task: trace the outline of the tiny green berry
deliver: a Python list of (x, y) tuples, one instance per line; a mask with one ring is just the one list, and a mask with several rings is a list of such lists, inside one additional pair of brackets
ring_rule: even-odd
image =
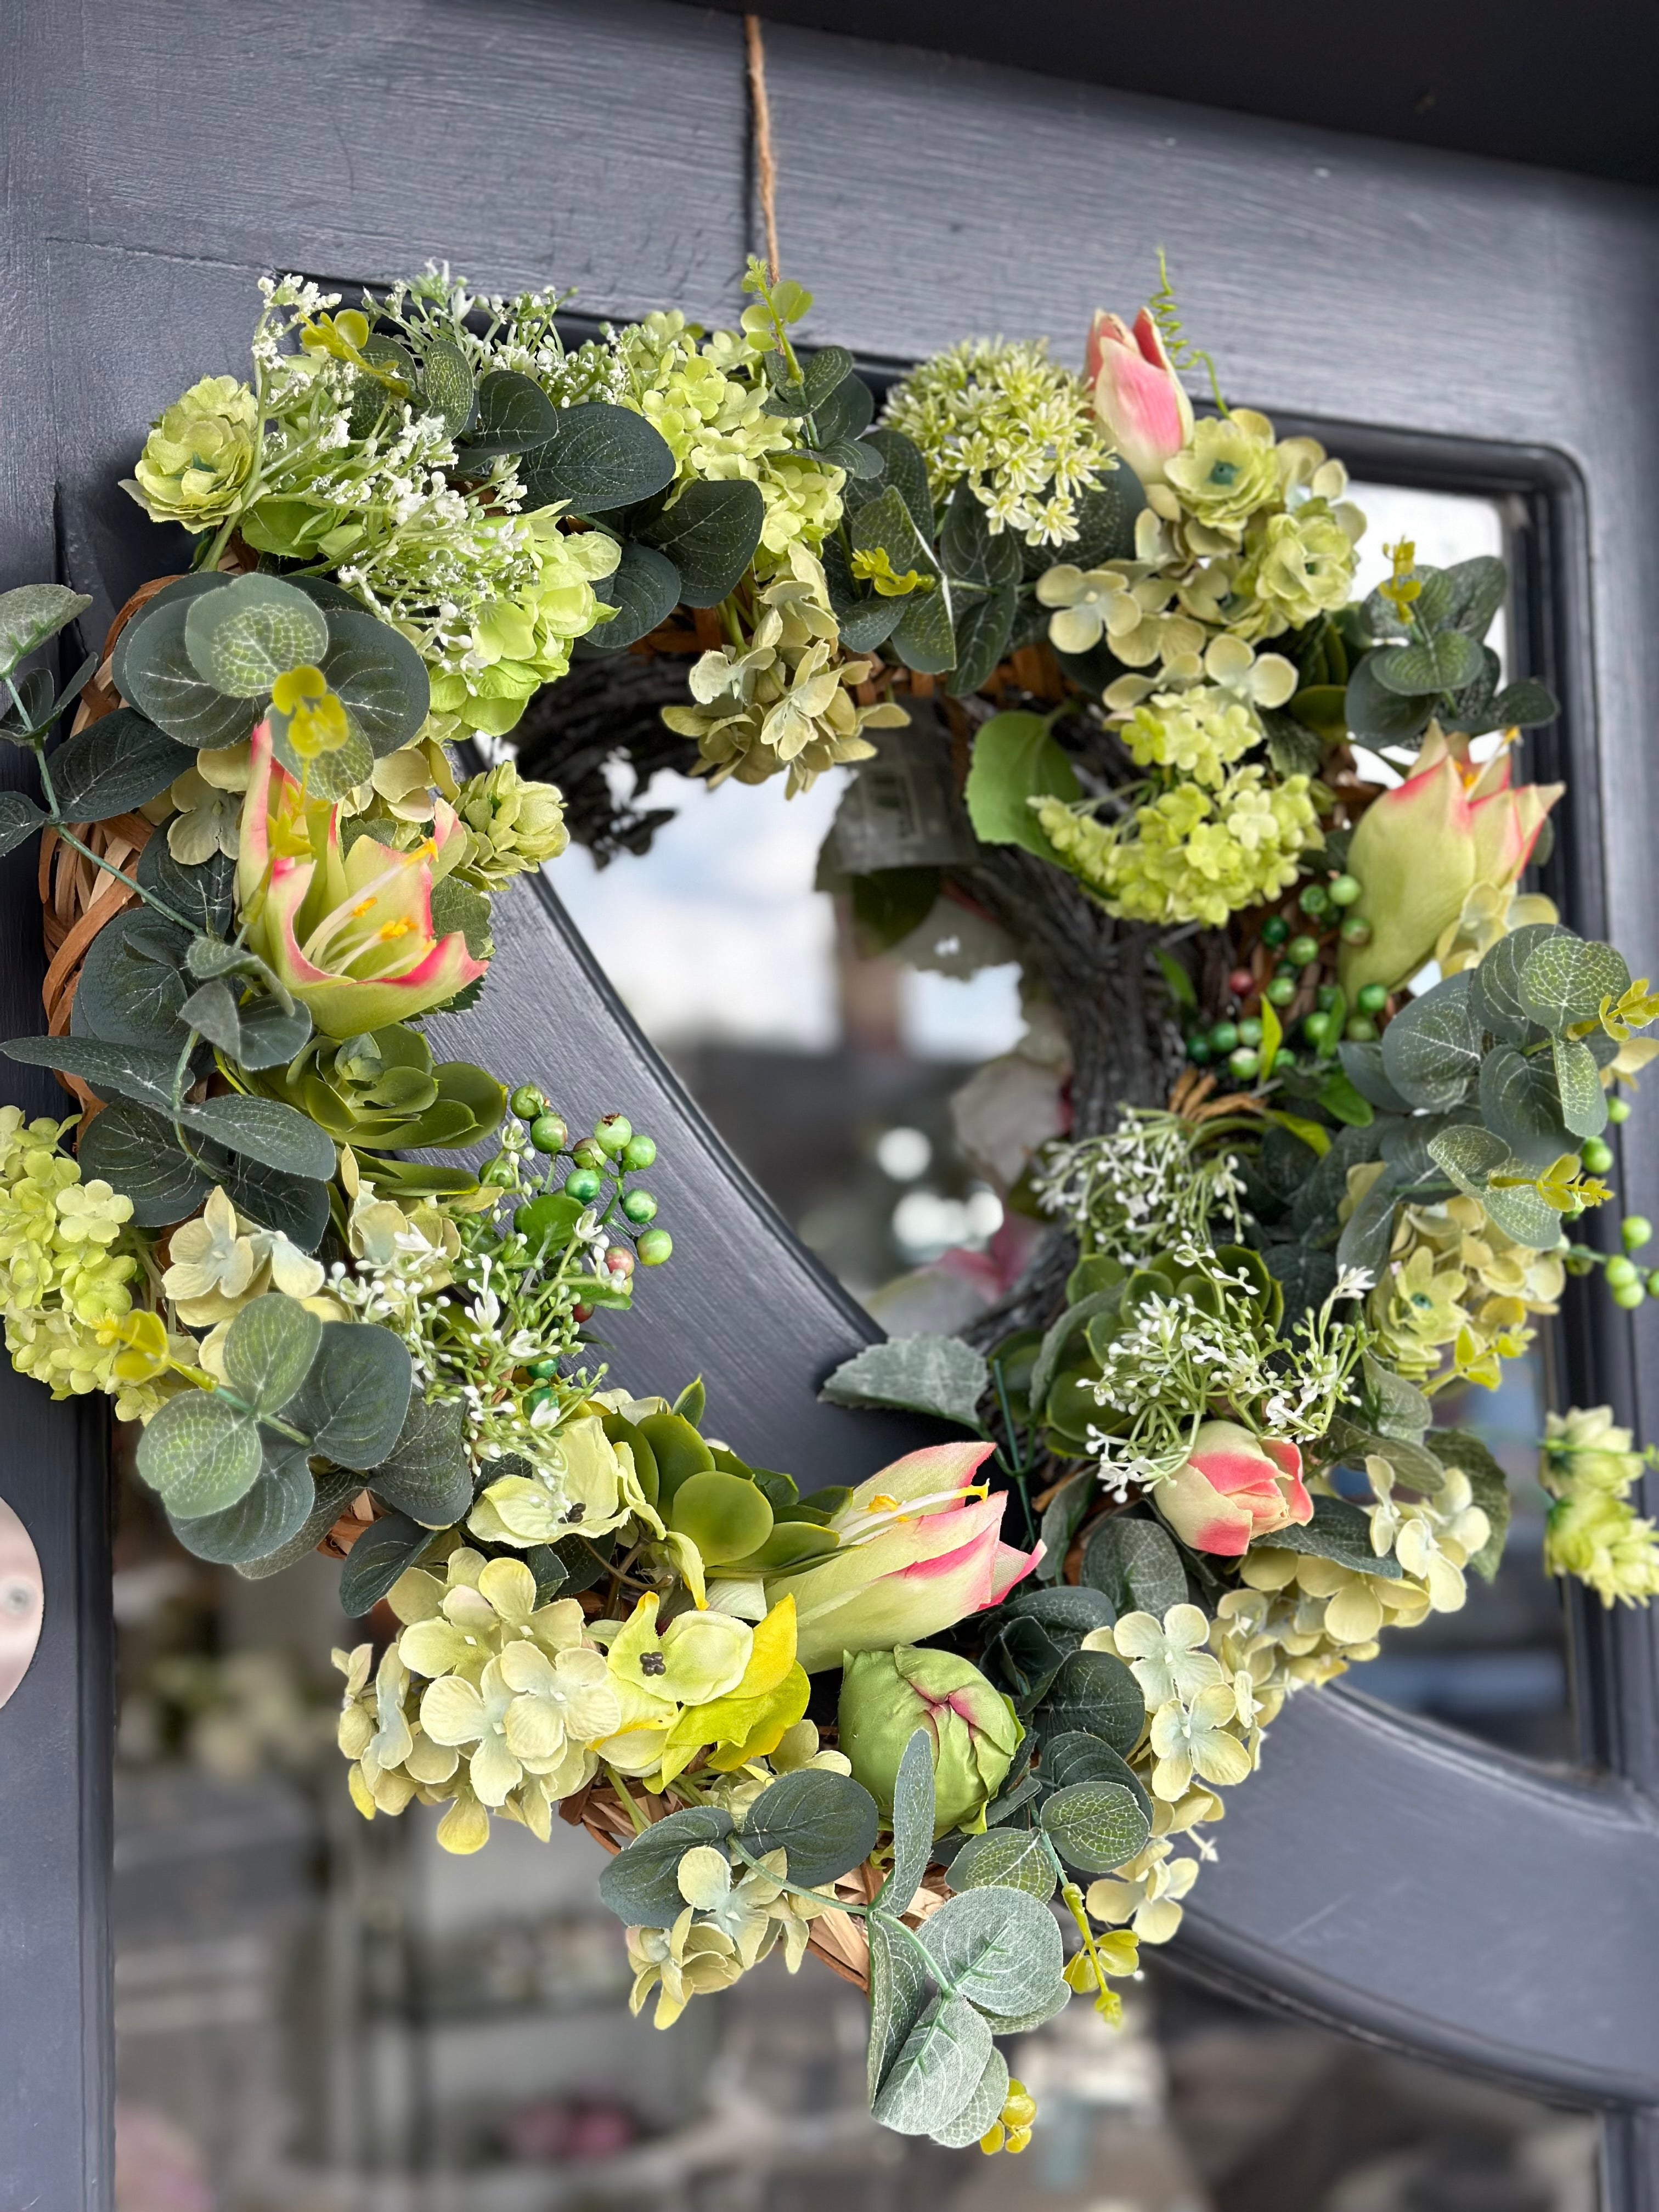
[(567, 1178), (563, 1187), (565, 1194), (580, 1204), (586, 1205), (597, 1198), (603, 1186), (603, 1177), (595, 1169), (584, 1167), (574, 1169)]
[(1194, 1064), (1200, 1066), (1206, 1065), (1213, 1056), (1212, 1048), (1207, 1036), (1200, 1035), (1189, 1039), (1188, 1046), (1188, 1056)]
[(549, 1381), (556, 1377), (558, 1368), (556, 1360), (550, 1358), (544, 1358), (532, 1363), (529, 1370), (531, 1376), (538, 1381)]
[(1246, 1045), (1242, 1045), (1229, 1054), (1228, 1065), (1232, 1075), (1240, 1079), (1248, 1079), (1258, 1074), (1261, 1063), (1260, 1052)]
[(1607, 1101), (1607, 1116), (1610, 1122), (1615, 1125), (1621, 1125), (1629, 1119), (1632, 1109), (1629, 1101), (1619, 1097), (1613, 1097)]
[(577, 1168), (603, 1170), (607, 1166), (606, 1156), (592, 1139), (585, 1139), (579, 1141), (572, 1150), (571, 1157)]
[(1261, 933), (1262, 942), (1270, 946), (1278, 946), (1285, 944), (1290, 934), (1290, 926), (1285, 916), (1275, 915), (1269, 916), (1262, 924)]
[(623, 1168), (631, 1171), (647, 1170), (655, 1163), (657, 1149), (654, 1140), (642, 1134), (635, 1133), (624, 1147), (621, 1158)]
[(1255, 1017), (1247, 1017), (1237, 1024), (1240, 1044), (1249, 1048), (1260, 1046), (1263, 1040), (1264, 1028), (1262, 1022)]
[(1632, 1260), (1622, 1255), (1609, 1258), (1606, 1266), (1606, 1279), (1610, 1287), (1616, 1288), (1633, 1283), (1638, 1279), (1639, 1271)]
[(1328, 911), (1330, 904), (1328, 893), (1324, 887), (1316, 883), (1311, 883), (1303, 888), (1299, 895), (1298, 904), (1303, 913), (1315, 918), (1322, 917)]
[(556, 1155), (563, 1150), (568, 1136), (568, 1126), (562, 1118), (556, 1113), (542, 1112), (531, 1122), (530, 1135), (532, 1146), (543, 1154)]
[(1299, 934), (1291, 939), (1285, 949), (1285, 957), (1291, 964), (1299, 968), (1304, 968), (1316, 962), (1319, 957), (1319, 945), (1313, 937), (1304, 934)]
[(1357, 996), (1357, 1006), (1363, 1013), (1373, 1016), (1381, 1012), (1386, 1008), (1389, 994), (1386, 987), (1379, 983), (1371, 983), (1362, 988)]
[(640, 1263), (647, 1267), (662, 1265), (672, 1255), (672, 1240), (666, 1231), (653, 1228), (646, 1231), (637, 1241), (636, 1250)]
[(1626, 1218), (1621, 1224), (1621, 1238), (1625, 1249), (1628, 1252), (1635, 1251), (1650, 1242), (1654, 1233), (1652, 1224), (1647, 1218), (1638, 1215), (1632, 1215)]
[(637, 1224), (642, 1224), (653, 1220), (658, 1209), (658, 1200), (649, 1192), (641, 1188), (632, 1188), (624, 1194), (621, 1202), (622, 1212), (629, 1221)]
[(1369, 943), (1372, 933), (1371, 926), (1367, 919), (1358, 915), (1348, 914), (1342, 921), (1340, 933), (1342, 942), (1351, 946), (1360, 947)]
[(1646, 1278), (1646, 1284), (1650, 1295), (1659, 1297), (1659, 1270), (1654, 1270)]
[(517, 1170), (515, 1163), (507, 1154), (499, 1154), (490, 1160), (479, 1173), (480, 1184), (492, 1188), (513, 1188), (517, 1182)]
[(527, 1122), (532, 1121), (546, 1109), (546, 1102), (543, 1094), (532, 1085), (526, 1085), (514, 1089), (509, 1099), (511, 1110), (516, 1117)]
[(1357, 1042), (1376, 1042), (1379, 1034), (1376, 1024), (1367, 1016), (1358, 1013), (1346, 1021), (1344, 1035), (1348, 1041)]
[(1282, 1008), (1290, 1005), (1296, 996), (1298, 987), (1297, 980), (1292, 976), (1281, 973), (1275, 975), (1267, 988), (1266, 995), (1269, 1002), (1276, 1007)]
[(1623, 1309), (1632, 1310), (1640, 1307), (1646, 1302), (1647, 1289), (1644, 1281), (1639, 1279), (1614, 1288), (1612, 1294), (1615, 1304)]
[(603, 1117), (593, 1127), (593, 1140), (605, 1156), (611, 1157), (621, 1155), (633, 1134), (632, 1125), (627, 1118), (620, 1114), (612, 1114)]
[(1352, 905), (1360, 896), (1362, 888), (1358, 879), (1350, 874), (1341, 873), (1329, 884), (1328, 895), (1332, 903), (1340, 908), (1346, 908)]
[(1594, 1175), (1602, 1175), (1613, 1167), (1613, 1157), (1610, 1147), (1601, 1138), (1593, 1138), (1585, 1141), (1580, 1149), (1580, 1158), (1585, 1169)]
[(1316, 1005), (1321, 1012), (1328, 1013), (1335, 1008), (1342, 994), (1336, 984), (1328, 984), (1319, 987), (1316, 994)]
[(1232, 1021), (1224, 1020), (1215, 1024), (1209, 1032), (1209, 1042), (1215, 1053), (1228, 1054), (1240, 1042), (1239, 1026)]
[(1305, 1018), (1303, 1024), (1304, 1035), (1308, 1042), (1316, 1048), (1322, 1048), (1326, 1042), (1329, 1024), (1329, 1015), (1322, 1012), (1312, 1012)]

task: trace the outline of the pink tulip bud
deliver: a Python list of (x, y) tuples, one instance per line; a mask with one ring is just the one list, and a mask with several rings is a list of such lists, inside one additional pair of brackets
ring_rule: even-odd
[(1302, 1481), (1302, 1455), (1294, 1443), (1257, 1437), (1239, 1425), (1220, 1419), (1202, 1423), (1187, 1462), (1170, 1477), (1155, 1486), (1150, 1493), (1154, 1505), (1178, 1536), (1193, 1549), (1223, 1557), (1242, 1557), (1252, 1540), (1266, 1537), (1291, 1523), (1304, 1524), (1312, 1518), (1312, 1501)]
[(1084, 374), (1092, 388), (1096, 411), (1120, 454), (1144, 485), (1163, 482), (1166, 462), (1180, 453), (1193, 431), (1194, 413), (1149, 310), (1142, 308), (1131, 331), (1116, 315), (1097, 310), (1089, 336)]

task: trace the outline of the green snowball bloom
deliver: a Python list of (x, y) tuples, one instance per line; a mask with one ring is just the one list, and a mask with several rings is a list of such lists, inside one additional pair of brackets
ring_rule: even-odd
[(838, 1711), (839, 1743), (856, 1779), (871, 1791), (885, 1819), (891, 1820), (895, 1780), (905, 1748), (918, 1727), (928, 1733), (935, 1773), (935, 1835), (964, 1826), (982, 1827), (984, 1808), (1006, 1778), (1024, 1733), (1009, 1701), (969, 1662), (950, 1652), (902, 1645), (890, 1652), (870, 1651), (854, 1656), (846, 1662)]
[(1556, 1502), (1549, 1510), (1543, 1554), (1547, 1572), (1574, 1576), (1596, 1592), (1605, 1605), (1645, 1602), (1659, 1594), (1659, 1534), (1651, 1522), (1638, 1516), (1624, 1500), (1603, 1490), (1587, 1490)]
[(131, 479), (122, 485), (157, 522), (177, 522), (193, 533), (211, 530), (238, 512), (255, 468), (258, 404), (250, 389), (228, 375), (204, 377), (162, 414), (152, 426)]
[(1261, 742), (1262, 728), (1248, 706), (1220, 691), (1200, 688), (1184, 693), (1160, 692), (1138, 708), (1119, 734), (1138, 765), (1173, 769), (1209, 787), (1219, 788), (1224, 781), (1224, 768)]

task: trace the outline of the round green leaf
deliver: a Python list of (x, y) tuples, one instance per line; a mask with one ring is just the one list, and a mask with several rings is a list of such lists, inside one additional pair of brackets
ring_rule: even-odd
[(324, 1322), (298, 1301), (280, 1292), (270, 1292), (251, 1301), (232, 1320), (224, 1345), (225, 1371), (232, 1388), (262, 1414), (279, 1414), (303, 1383), (321, 1342)]
[(162, 593), (130, 623), (118, 646), (112, 674), (123, 697), (179, 743), (194, 748), (217, 749), (242, 742), (249, 736), (258, 714), (248, 702), (222, 692), (201, 678), (185, 651), (185, 618), (195, 599), (223, 594), (204, 592), (183, 600)]
[(138, 1473), (161, 1494), (170, 1512), (191, 1518), (218, 1512), (243, 1497), (261, 1473), (261, 1445), (255, 1419), (216, 1391), (190, 1391), (166, 1402), (146, 1426), (137, 1450)]
[(289, 1445), (275, 1456), (267, 1449), (261, 1474), (241, 1499), (219, 1513), (188, 1518), (170, 1512), (169, 1518), (178, 1539), (192, 1555), (214, 1563), (241, 1566), (265, 1558), (287, 1545), (307, 1524), (316, 1502), (316, 1488), (303, 1448)]
[(177, 1146), (170, 1127), (161, 1117), (131, 1102), (117, 1098), (93, 1120), (82, 1136), (79, 1156), (84, 1177), (105, 1179), (132, 1201), (135, 1226), (157, 1229), (185, 1219), (198, 1209), (211, 1188), (209, 1180)]
[(1059, 1879), (1040, 1832), (1029, 1829), (995, 1828), (967, 1841), (951, 1861), (949, 1878), (952, 1890), (959, 1893), (989, 1885), (1017, 1890), (1045, 1904), (1053, 1896)]
[(787, 1877), (805, 1887), (819, 1887), (860, 1864), (873, 1849), (881, 1823), (874, 1797), (849, 1776), (810, 1769), (785, 1775), (762, 1792), (744, 1819), (740, 1837), (745, 1849), (757, 1858), (781, 1847), (787, 1852)]
[(575, 514), (590, 514), (634, 506), (666, 489), (675, 480), (676, 465), (672, 449), (652, 423), (631, 410), (595, 401), (558, 410), (550, 434), (525, 455), (519, 471), (525, 483), (527, 503), (538, 506), (562, 501)]
[(254, 574), (238, 578), (228, 589), (198, 596), (186, 605), (184, 636), (186, 655), (197, 674), (220, 692), (243, 701), (267, 698), (278, 678), (298, 667), (319, 664), (328, 646), (326, 617), (308, 596), (273, 577)]
[(944, 2147), (960, 2149), (979, 2142), (996, 2121), (1009, 2093), (1010, 2076), (1007, 2063), (994, 2045), (975, 2091), (961, 2112), (948, 2122), (943, 2122), (931, 2130), (932, 2139)]
[(321, 1341), (301, 1389), (285, 1409), (284, 1418), (311, 1437), (314, 1451), (342, 1466), (366, 1472), (378, 1467), (392, 1451), (402, 1432), (410, 1400), (413, 1370), (408, 1350), (391, 1331), (374, 1324), (331, 1322), (323, 1324)]
[(50, 756), (54, 791), (62, 818), (70, 822), (106, 820), (143, 805), (166, 791), (173, 781), (196, 764), (194, 752), (131, 707), (123, 707), (88, 725)]
[(913, 2028), (889, 2071), (873, 2105), (874, 2118), (881, 2124), (903, 2135), (929, 2135), (957, 2117), (973, 2100), (993, 2051), (990, 2032), (982, 2015), (960, 1996), (936, 1998)]
[(731, 1815), (717, 1807), (694, 1807), (667, 1815), (616, 1855), (601, 1872), (598, 1887), (602, 1903), (629, 1926), (670, 1927), (686, 1905), (676, 1881), (679, 1861), (690, 1849), (718, 1844), (732, 1829)]
[(1039, 1712), (1045, 1735), (1079, 1730), (1095, 1735), (1126, 1756), (1138, 1741), (1145, 1724), (1145, 1707), (1139, 1688), (1128, 1668), (1112, 1653), (1081, 1650), (1065, 1662)]
[(941, 1979), (983, 2010), (998, 2014), (1022, 2014), (1047, 1995), (1061, 1973), (1065, 1957), (1059, 1927), (1048, 1911), (1031, 1895), (1008, 1887), (975, 1888), (951, 1898), (923, 1923), (921, 1940), (938, 1965)]
[(359, 606), (330, 605), (327, 612), (328, 642), (319, 665), (325, 679), (341, 700), (350, 720), (377, 760), (411, 741), (423, 725), (430, 708), (430, 685), (426, 666), (416, 647), (397, 630)]
[(155, 1045), (173, 1030), (189, 988), (180, 969), (188, 940), (185, 933), (151, 910), (140, 906), (117, 915), (96, 935), (87, 952), (71, 1013), (73, 1030), (117, 1042)]
[(337, 1593), (341, 1609), (348, 1617), (356, 1618), (369, 1611), (392, 1587), (406, 1570), (420, 1559), (436, 1540), (436, 1531), (418, 1525), (399, 1512), (380, 1517), (355, 1541), (341, 1573)]
[(1057, 1790), (1043, 1806), (1041, 1822), (1069, 1865), (1083, 1872), (1102, 1875), (1122, 1865), (1144, 1849), (1151, 1832), (1149, 1819), (1137, 1795), (1121, 1783), (1091, 1780)]
[(420, 401), (422, 410), (438, 416), (449, 436), (455, 439), (465, 430), (473, 410), (475, 387), (472, 369), (462, 349), (453, 340), (438, 337), (424, 348), (420, 374)]
[(1617, 1000), (1630, 987), (1630, 972), (1623, 958), (1611, 945), (1595, 941), (1584, 941), (1563, 930), (1540, 943), (1528, 954), (1520, 973), (1520, 996), (1532, 1018), (1556, 1035), (1572, 1024), (1595, 1019), (1604, 997)]

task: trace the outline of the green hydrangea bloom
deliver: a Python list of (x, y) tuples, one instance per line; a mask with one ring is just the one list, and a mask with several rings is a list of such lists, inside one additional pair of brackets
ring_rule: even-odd
[(1296, 775), (1272, 787), (1261, 767), (1249, 764), (1231, 770), (1212, 794), (1194, 783), (1183, 783), (1137, 807), (1129, 818), (1108, 825), (1053, 797), (1032, 800), (1040, 824), (1069, 869), (1101, 896), (1109, 910), (1127, 919), (1161, 923), (1201, 922), (1211, 927), (1224, 927), (1230, 913), (1275, 897), (1295, 881), (1303, 854), (1322, 842), (1307, 776)]
[(1263, 732), (1246, 704), (1219, 690), (1204, 687), (1181, 693), (1160, 692), (1138, 708), (1119, 733), (1137, 764), (1174, 769), (1211, 788), (1220, 788), (1228, 766), (1260, 742)]
[(761, 544), (772, 565), (781, 566), (794, 544), (814, 551), (840, 520), (844, 472), (794, 451), (799, 426), (762, 410), (769, 388), (754, 369), (762, 349), (750, 333), (717, 333), (704, 343), (678, 313), (659, 313), (615, 334), (614, 343), (631, 386), (621, 397), (656, 427), (674, 453), (680, 485), (698, 480), (748, 479), (758, 484), (766, 507)]
[(162, 413), (153, 424), (136, 466), (134, 477), (122, 485), (157, 522), (176, 522), (196, 534), (213, 529), (236, 513), (253, 473), (258, 417), (256, 397), (246, 386), (227, 375), (203, 378)]
[(1605, 1606), (1646, 1602), (1659, 1594), (1659, 1533), (1652, 1522), (1637, 1516), (1626, 1502), (1606, 1490), (1588, 1488), (1558, 1500), (1549, 1510), (1543, 1555), (1547, 1571), (1575, 1577), (1597, 1593)]
[(915, 442), (924, 457), (936, 501), (964, 480), (988, 514), (992, 532), (1015, 530), (1031, 545), (1064, 544), (1077, 538), (1076, 499), (1097, 485), (1112, 462), (1112, 451), (1081, 377), (1047, 358), (1047, 341), (969, 339), (927, 360), (896, 387), (886, 405), (885, 421)]
[(1269, 422), (1250, 410), (1238, 410), (1228, 416), (1199, 420), (1188, 446), (1166, 465), (1165, 475), (1182, 508), (1200, 525), (1237, 544), (1241, 542), (1246, 525), (1259, 510), (1279, 502), (1281, 494), (1281, 472)]

